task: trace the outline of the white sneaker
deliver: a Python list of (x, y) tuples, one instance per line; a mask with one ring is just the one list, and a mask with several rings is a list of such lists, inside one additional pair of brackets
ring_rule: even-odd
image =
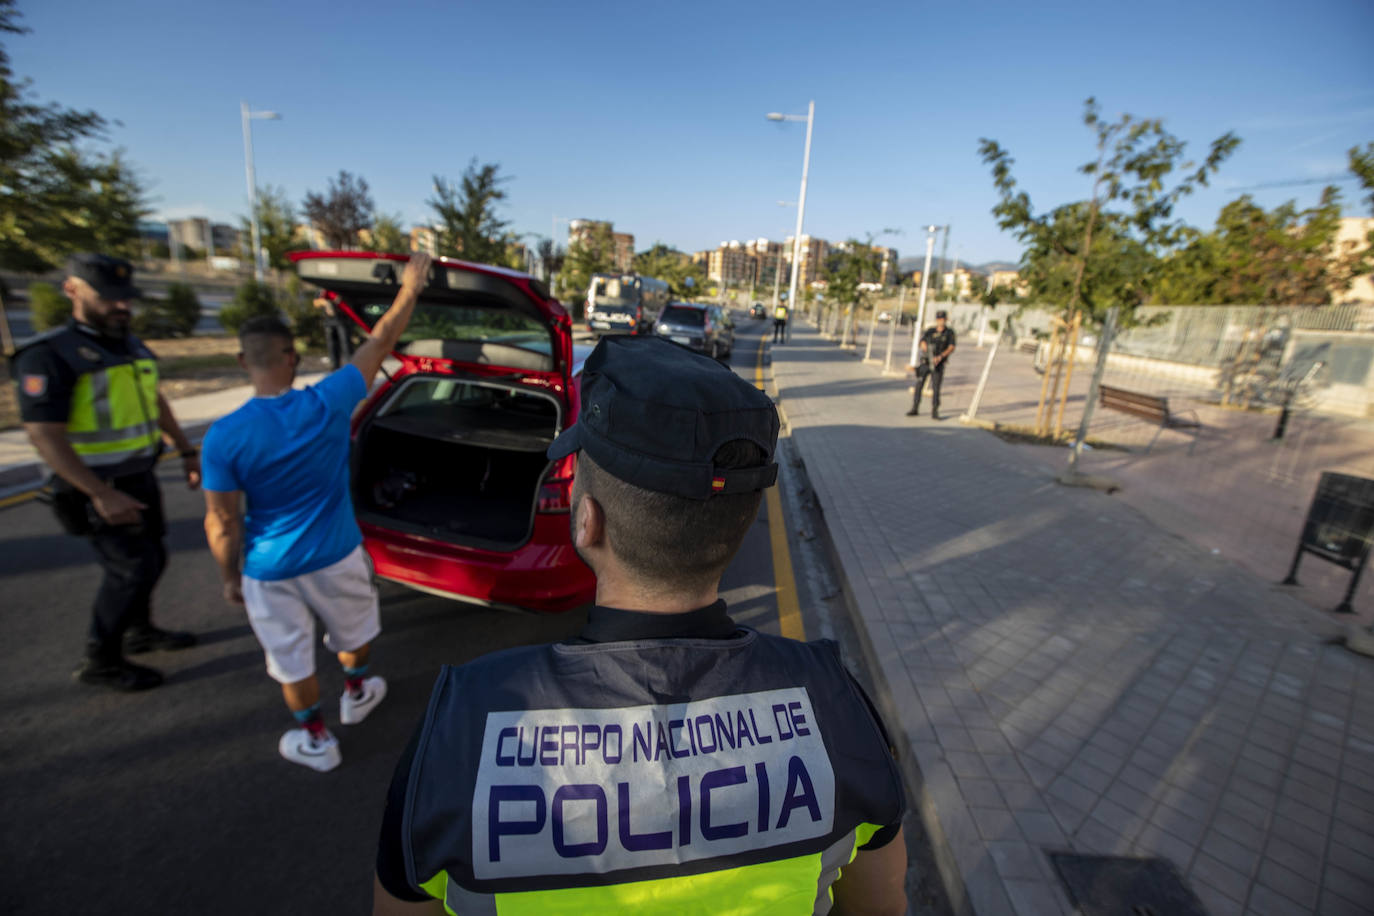
[(313, 738), (307, 728), (296, 728), (283, 733), (279, 743), (279, 752), (286, 760), (306, 766), (320, 772), (325, 772), (336, 768), (341, 762), (341, 752), (337, 738), (327, 731), (321, 739)]
[(375, 676), (363, 679), (361, 696), (355, 697), (346, 688), (340, 699), (340, 718), (342, 724), (350, 725), (362, 722), (370, 713), (387, 696), (387, 684), (383, 677)]

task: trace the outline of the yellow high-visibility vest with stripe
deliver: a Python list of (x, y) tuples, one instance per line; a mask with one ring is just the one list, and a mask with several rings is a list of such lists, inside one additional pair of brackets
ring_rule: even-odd
[(156, 458), (160, 441), (158, 395), (158, 374), (155, 360), (140, 356), (127, 363), (103, 366), (80, 375), (73, 391), (67, 427), (68, 438), (74, 450), (86, 465), (93, 468), (113, 466), (142, 457)]
[(788, 317), (788, 310), (786, 306), (778, 306), (775, 310), (775, 320), (785, 321)]

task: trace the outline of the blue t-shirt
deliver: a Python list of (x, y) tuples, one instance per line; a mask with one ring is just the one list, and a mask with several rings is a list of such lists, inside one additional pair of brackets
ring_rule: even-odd
[(367, 391), (360, 371), (350, 363), (312, 386), (273, 397), (256, 397), (213, 424), (202, 443), (203, 488), (220, 492), (242, 491), (245, 498), (244, 543), (244, 575), (260, 580), (278, 580), (306, 574), (340, 561), (361, 543), (361, 534), (354, 517), (349, 487), (350, 415)]

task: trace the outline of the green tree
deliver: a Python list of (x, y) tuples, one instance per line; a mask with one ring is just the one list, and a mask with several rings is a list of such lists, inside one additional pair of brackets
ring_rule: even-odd
[(310, 349), (322, 349), (325, 345), (325, 316), (321, 309), (314, 307), (313, 302), (314, 296), (297, 275), (292, 274), (285, 281), (284, 288), (276, 298), (276, 303), (284, 314), (297, 340)]
[[(1094, 182), (1089, 200), (1063, 205), (1047, 213), (1035, 213), (1028, 195), (1018, 189), (1010, 170), (1015, 160), (995, 141), (984, 138), (979, 143), (980, 156), (990, 165), (999, 200), (992, 210), (1000, 225), (1028, 246), (1021, 265), (1031, 290), (1067, 311), (1083, 308), (1098, 321), (1112, 305), (1122, 306), (1126, 323), (1137, 305), (1146, 300), (1159, 258), (1182, 242), (1186, 227), (1172, 216), (1178, 200), (1204, 185), (1241, 142), (1229, 132), (1213, 141), (1202, 164), (1184, 161), (1185, 143), (1164, 129), (1159, 119), (1138, 119), (1126, 113), (1114, 121), (1103, 120), (1096, 99), (1087, 99), (1082, 121), (1096, 137), (1097, 158), (1078, 168)], [(1107, 235), (1109, 244), (1100, 245), (1094, 236)]]
[(593, 274), (614, 271), (615, 240), (611, 227), (605, 223), (595, 223), (587, 233), (575, 239), (566, 254), (562, 270), (559, 275), (560, 299), (576, 304), (584, 302)]
[(496, 206), (508, 196), (502, 186), (509, 179), (499, 175), (499, 165), (494, 163), (479, 165), (474, 156), (457, 185), (438, 175), (434, 175), (434, 196), (426, 202), (439, 220), (439, 253), (478, 263), (505, 265), (507, 261), (507, 245), (514, 237), (506, 231), (509, 222), (497, 216)]
[(371, 250), (381, 253), (407, 254), (411, 251), (408, 237), (402, 228), (400, 216), (387, 214), (379, 212), (373, 216), (371, 228)]
[(165, 299), (145, 298), (135, 312), (133, 327), (136, 334), (150, 338), (183, 337), (192, 335), (201, 318), (201, 304), (193, 288), (188, 283), (170, 283)]
[[(7, 52), (0, 46), (0, 189), (0, 262), (10, 269), (32, 272), (52, 269), (75, 250), (99, 250), (128, 256), (138, 253), (137, 223), (147, 212), (141, 183), (120, 152), (102, 154), (76, 144), (103, 137), (106, 121), (93, 111), (80, 111), (33, 100), (29, 82), (14, 75)], [(0, 0), (0, 33), (23, 34), (13, 0)]]
[(693, 263), (690, 256), (659, 242), (647, 250), (636, 254), (633, 261), (634, 271), (640, 275), (655, 278), (668, 283), (671, 297), (675, 299), (686, 299), (699, 294), (705, 289), (707, 279), (704, 267), (698, 263)]
[(1356, 175), (1367, 195), (1364, 200), (1374, 214), (1374, 143), (1367, 143), (1364, 148), (1353, 147), (1348, 151), (1350, 171)]
[(31, 325), (37, 331), (43, 331), (63, 325), (71, 316), (74, 307), (68, 298), (54, 285), (44, 282), (29, 283), (28, 294)]
[(237, 334), (241, 326), (251, 318), (262, 316), (279, 316), (280, 312), (277, 305), (276, 297), (270, 286), (258, 283), (254, 280), (247, 280), (237, 287), (232, 301), (221, 308), (219, 314), (220, 323), (231, 333)]
[(823, 301), (850, 309), (854, 313), (871, 307), (871, 294), (863, 285), (878, 282), (881, 276), (881, 255), (873, 246), (871, 240), (865, 243), (852, 238), (831, 250), (826, 262), (826, 293)]
[(307, 222), (322, 233), (327, 247), (336, 250), (350, 250), (356, 248), (359, 241), (358, 234), (362, 230), (371, 228), (374, 206), (366, 180), (341, 169), (336, 179), (329, 179), (325, 193), (307, 192), (302, 204), (302, 212)]
[(1188, 232), (1185, 243), (1163, 263), (1157, 288), (1159, 300), (1174, 304), (1228, 304), (1305, 305), (1330, 303), (1332, 294), (1348, 290), (1355, 277), (1370, 269), (1365, 252), (1338, 248), (1337, 237), (1341, 212), (1338, 190), (1327, 186), (1318, 205), (1300, 211), (1293, 200), (1267, 211), (1246, 195), (1226, 205), (1219, 215), (1213, 232)]
[[(296, 238), (299, 225), (296, 213), (284, 189), (265, 186), (257, 189), (257, 211), (260, 234), (260, 244), (265, 252), (268, 266), (286, 271), (291, 265), (286, 253), (306, 247)], [(241, 223), (241, 238), (246, 246), (251, 246), (251, 222), (245, 217)]]

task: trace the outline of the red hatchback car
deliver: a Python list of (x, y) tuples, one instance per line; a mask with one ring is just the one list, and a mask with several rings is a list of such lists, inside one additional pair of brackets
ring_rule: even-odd
[[(352, 498), (365, 543), (379, 576), (426, 592), (480, 603), (544, 611), (563, 611), (591, 601), (595, 579), (571, 546), (568, 515), (575, 456), (551, 463), (544, 453), (557, 434), (577, 419), (580, 366), (591, 348), (573, 345), (571, 317), (538, 280), (512, 270), (439, 258), (395, 355), (401, 367), (380, 381), (353, 417)], [(321, 288), (341, 312), (367, 330), (385, 313), (395, 295), (406, 256), (357, 252), (305, 252), (291, 255), (301, 279)]]

